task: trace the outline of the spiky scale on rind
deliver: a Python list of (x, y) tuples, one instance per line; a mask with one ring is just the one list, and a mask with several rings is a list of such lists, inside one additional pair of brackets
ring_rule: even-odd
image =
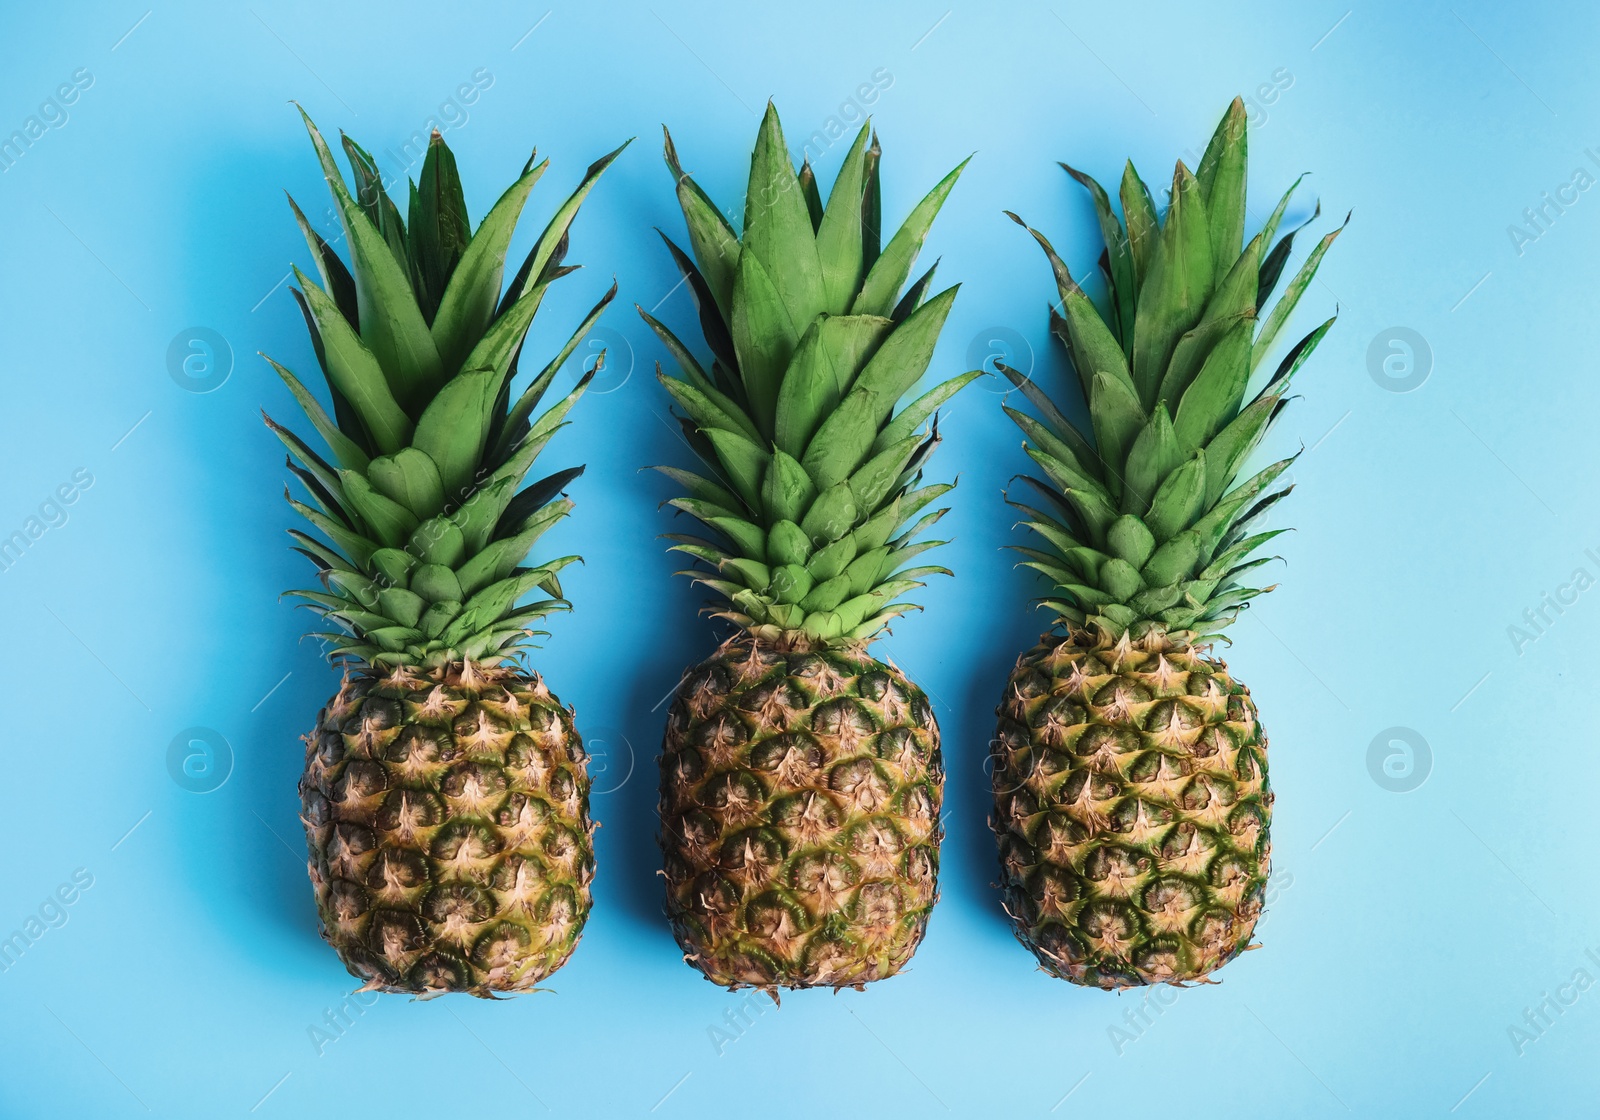
[(1267, 778), (1267, 739), (1247, 688), (1230, 677), (1225, 664), (1156, 629), (1115, 639), (1074, 629), (1066, 635), (1048, 634), (1019, 660), (1008, 681), (992, 746), (995, 831), (999, 839), (1002, 896), (1017, 935), (1052, 976), (1106, 989), (1202, 980), (1248, 947), (1262, 906), (1269, 869), (1272, 795)]
[(457, 990), (481, 997), (529, 990), (564, 964), (577, 945), (590, 911), (594, 864), (586, 758), (570, 709), (563, 708), (537, 675), (470, 662), (447, 669), (360, 671), (347, 676), (308, 737), (300, 794), (321, 933), (367, 989), (429, 997)]
[(661, 819), (669, 918), (686, 960), (713, 982), (731, 988), (858, 987), (899, 972), (921, 942), (936, 895), (943, 779), (938, 730), (926, 695), (897, 668), (871, 658), (862, 646), (788, 650), (742, 633), (686, 675), (670, 710), (661, 762)]

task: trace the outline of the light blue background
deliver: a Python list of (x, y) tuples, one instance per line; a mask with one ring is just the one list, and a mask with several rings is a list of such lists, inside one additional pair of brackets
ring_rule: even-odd
[[(1519, 1054), (1507, 1029), (1600, 953), (1595, 859), (1593, 642), (1600, 592), (1585, 593), (1520, 653), (1506, 629), (1600, 553), (1594, 432), (1600, 192), (1585, 192), (1519, 253), (1507, 229), (1600, 148), (1592, 5), (1307, 3), (974, 5), (656, 5), (189, 3), (6, 6), (0, 135), (18, 127), (78, 67), (95, 83), (0, 180), (4, 230), (0, 530), (9, 534), (80, 467), (95, 481), (0, 582), (5, 780), (0, 786), (0, 937), (20, 927), (80, 867), (94, 883), (0, 979), (0, 1117), (845, 1115), (1594, 1116), (1600, 989), (1585, 993)], [(950, 770), (942, 900), (912, 969), (863, 993), (796, 993), (778, 1009), (715, 989), (682, 963), (659, 911), (653, 762), (667, 690), (711, 644), (699, 602), (657, 542), (668, 485), (639, 466), (684, 459), (649, 371), (663, 352), (627, 305), (637, 302), (688, 329), (691, 305), (651, 227), (682, 230), (659, 152), (661, 121), (714, 199), (737, 203), (762, 102), (775, 97), (795, 148), (881, 67), (894, 79), (872, 107), (884, 146), (885, 214), (896, 222), (942, 172), (976, 149), (926, 248), (963, 288), (934, 363), (947, 376), (1000, 327), (1021, 332), (1046, 379), (1062, 372), (1045, 330), (1049, 269), (1003, 207), (1047, 230), (1081, 276), (1099, 253), (1087, 198), (1054, 164), (1064, 158), (1111, 183), (1130, 154), (1158, 191), (1178, 154), (1199, 152), (1230, 96), (1290, 75), (1275, 103), (1252, 110), (1252, 205), (1258, 220), (1297, 172), (1325, 205), (1317, 234), (1355, 210), (1295, 322), (1301, 332), (1341, 309), (1268, 450), (1306, 448), (1281, 515), (1282, 586), (1235, 626), (1229, 664), (1252, 688), (1271, 732), (1277, 880), (1260, 948), (1225, 968), (1218, 986), (1179, 991), (1120, 1052), (1112, 1032), (1146, 997), (1081, 990), (1039, 974), (998, 910), (983, 758), (1004, 673), (1043, 625), (1026, 604), (1036, 586), (999, 547), (1014, 540), (1000, 488), (1025, 463), (994, 389), (972, 388), (945, 417), (936, 474), (960, 477), (941, 561), (955, 569), (880, 646), (936, 696)], [(315, 360), (282, 279), (290, 261), (309, 263), (280, 191), (322, 215), (327, 199), (289, 98), (377, 150), (398, 146), (479, 66), (495, 79), (449, 138), (479, 217), (536, 145), (554, 161), (517, 244), (524, 246), (591, 158), (637, 135), (578, 219), (571, 258), (588, 266), (547, 303), (533, 345), (545, 353), (616, 275), (623, 295), (603, 322), (632, 348), (632, 378), (584, 401), (548, 461), (590, 464), (552, 549), (586, 554), (539, 663), (592, 739), (607, 739), (594, 915), (579, 952), (545, 993), (502, 1004), (383, 997), (319, 1052), (311, 1033), (353, 985), (316, 933), (296, 817), (301, 735), (336, 682), (279, 592), (308, 578), (286, 546), (282, 455), (258, 413), (294, 414), (258, 349), (309, 372)], [(167, 373), (168, 342), (195, 325), (222, 332), (235, 354), (231, 377), (214, 393), (187, 393)], [(168, 777), (168, 743), (191, 726), (215, 728), (235, 756), (226, 784), (202, 795)], [(1431, 374), (1416, 392), (1387, 392), (1369, 374), (1369, 344), (1396, 325), (1426, 338)], [(1383, 789), (1368, 767), (1369, 743), (1396, 725), (1427, 740), (1432, 772), (1407, 794)], [(820, 159), (829, 183), (844, 145)]]

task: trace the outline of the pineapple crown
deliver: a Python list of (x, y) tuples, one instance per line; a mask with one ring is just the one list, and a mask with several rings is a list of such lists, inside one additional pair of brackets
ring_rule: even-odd
[(752, 156), (741, 237), (680, 164), (669, 133), (665, 133), (665, 157), (687, 225), (693, 258), (662, 235), (696, 302), (702, 333), (712, 356), (709, 374), (670, 329), (639, 309), (680, 367), (680, 376), (656, 374), (679, 408), (683, 434), (707, 473), (660, 467), (687, 492), (669, 503), (702, 522), (716, 539), (672, 533), (673, 547), (709, 567), (682, 573), (710, 587), (729, 603), (719, 614), (763, 638), (796, 648), (865, 643), (913, 605), (895, 600), (943, 568), (906, 565), (940, 541), (916, 541), (946, 510), (924, 511), (952, 488), (950, 484), (921, 485), (921, 472), (938, 441), (936, 409), (982, 372), (963, 373), (895, 411), (927, 369), (957, 288), (927, 296), (935, 269), (931, 268), (901, 294), (929, 227), (966, 163), (949, 173), (916, 207), (885, 247), (880, 240), (879, 144), (868, 122), (848, 150), (825, 207), (808, 160), (795, 172), (774, 106), (768, 104)]
[[(329, 642), (330, 658), (377, 665), (434, 667), (460, 660), (504, 661), (536, 632), (527, 628), (551, 611), (569, 609), (556, 575), (575, 555), (525, 568), (522, 563), (538, 537), (573, 508), (561, 491), (583, 468), (564, 469), (523, 487), (525, 476), (593, 375), (536, 417), (534, 412), (562, 366), (617, 293), (614, 283), (555, 357), (518, 394), (511, 393), (523, 342), (549, 284), (576, 269), (564, 264), (570, 226), (585, 197), (622, 147), (592, 164), (575, 192), (560, 206), (503, 294), (501, 288), (507, 246), (529, 193), (548, 165), (533, 156), (472, 233), (454, 157), (435, 130), (417, 182), (410, 183), (408, 220), (403, 222), (371, 155), (348, 137), (341, 138), (357, 186), (353, 195), (319, 131), (301, 110), (349, 244), (349, 267), (288, 200), (316, 263), (321, 285), (294, 268), (300, 288), (292, 291), (303, 313), (333, 406), (332, 417), (293, 372), (269, 360), (326, 446), (331, 462), (265, 414), (266, 423), (288, 448), (287, 466), (303, 486), (310, 502), (287, 498), (321, 536), (290, 529), (298, 550), (316, 565), (321, 588), (291, 591), (341, 630), (313, 635)], [(550, 597), (519, 608), (516, 600), (537, 588)]]
[(1251, 599), (1271, 589), (1246, 586), (1246, 574), (1275, 558), (1251, 555), (1284, 529), (1250, 534), (1251, 523), (1293, 489), (1274, 486), (1296, 457), (1283, 458), (1236, 485), (1237, 474), (1282, 410), (1292, 378), (1334, 323), (1332, 317), (1289, 348), (1269, 378), (1255, 376), (1343, 225), (1319, 240), (1270, 312), (1265, 310), (1288, 262), (1296, 234), (1320, 214), (1274, 241), (1298, 178), (1256, 235), (1243, 245), (1246, 210), (1246, 114), (1242, 99), (1232, 101), (1193, 174), (1178, 161), (1164, 220), (1130, 161), (1122, 177), (1120, 220), (1103, 188), (1088, 175), (1061, 164), (1091, 194), (1105, 246), (1099, 262), (1108, 288), (1108, 314), (1101, 314), (1043, 235), (1029, 229), (1050, 260), (1061, 299), (1050, 311), (1050, 329), (1065, 345), (1091, 424), (1082, 431), (1041, 388), (1015, 369), (1000, 368), (1034, 406), (1037, 417), (1006, 407), (1027, 438), (1026, 451), (1046, 477), (1021, 476), (1044, 500), (1044, 509), (1012, 501), (1047, 547), (1019, 549), (1056, 587), (1044, 602), (1068, 627), (1097, 628), (1114, 637), (1161, 628), (1198, 643), (1213, 640)]

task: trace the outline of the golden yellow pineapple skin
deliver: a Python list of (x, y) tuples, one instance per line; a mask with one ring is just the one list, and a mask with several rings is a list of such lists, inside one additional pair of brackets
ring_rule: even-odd
[(1157, 628), (1136, 639), (1080, 631), (1047, 635), (1020, 659), (1008, 682), (991, 751), (1003, 897), (1017, 935), (1051, 976), (1111, 990), (1153, 983), (1201, 981), (1250, 946), (1269, 872), (1272, 793), (1267, 780), (1267, 740), (1248, 689), (1229, 675), (1226, 665)]
[(814, 651), (788, 648), (743, 633), (685, 675), (670, 711), (661, 762), (661, 821), (669, 919), (686, 959), (715, 983), (731, 988), (858, 987), (899, 972), (920, 944), (936, 895), (944, 775), (937, 726), (926, 695), (895, 667), (870, 658), (863, 647)]
[(346, 677), (310, 736), (300, 789), (312, 880), (323, 935), (366, 989), (425, 997), (458, 991), (482, 997), (529, 990), (563, 965), (576, 947), (590, 909), (594, 864), (587, 761), (573, 718), (538, 678), (508, 667), (459, 662), (431, 670), (357, 671)]

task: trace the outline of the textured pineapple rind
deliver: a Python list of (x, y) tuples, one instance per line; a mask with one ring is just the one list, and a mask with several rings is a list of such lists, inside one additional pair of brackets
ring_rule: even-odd
[(926, 695), (897, 668), (869, 657), (862, 646), (811, 650), (783, 649), (745, 633), (685, 674), (669, 714), (661, 763), (661, 815), (668, 915), (685, 959), (716, 984), (734, 988), (859, 987), (899, 972), (921, 942), (936, 896), (943, 778), (938, 729)]
[(1069, 628), (1067, 635), (1047, 634), (1019, 660), (1007, 684), (991, 754), (1003, 898), (1017, 935), (1050, 975), (1102, 989), (1202, 980), (1250, 946), (1269, 874), (1271, 804), (1264, 733), (1248, 689), (1229, 675), (1225, 664), (1154, 626), (1137, 638)]
[(460, 991), (486, 998), (530, 989), (561, 967), (576, 947), (590, 910), (594, 864), (587, 761), (570, 709), (563, 708), (538, 677), (509, 668), (461, 661), (434, 669), (357, 670), (346, 677), (309, 736), (300, 794), (321, 933), (366, 989), (428, 996)]

